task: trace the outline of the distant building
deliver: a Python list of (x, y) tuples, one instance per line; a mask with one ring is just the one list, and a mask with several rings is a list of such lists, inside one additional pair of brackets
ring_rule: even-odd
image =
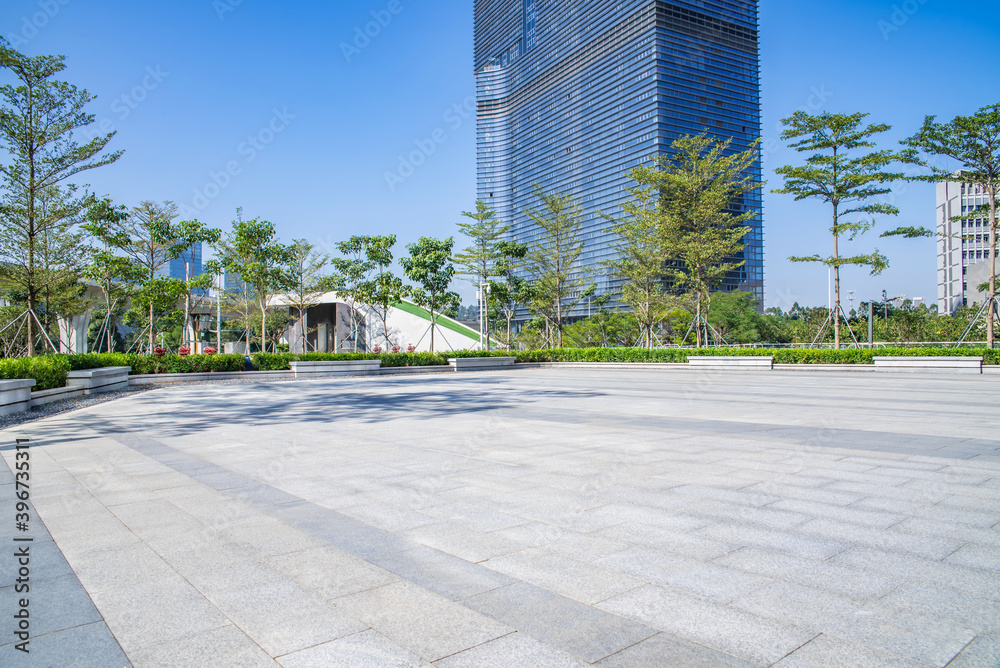
[[(938, 277), (938, 309), (941, 314), (951, 314), (963, 306), (981, 302), (986, 297), (977, 290), (979, 284), (989, 278), (989, 251), (990, 229), (987, 215), (970, 220), (953, 220), (965, 215), (988, 203), (988, 198), (981, 185), (953, 181), (938, 184), (937, 189)], [(979, 263), (985, 266), (970, 269)], [(961, 172), (957, 172), (955, 177), (960, 177)]]
[[(186, 280), (198, 277), (204, 273), (203, 264), (203, 250), (201, 242), (196, 242), (182, 252), (179, 257), (171, 259), (157, 272), (157, 276), (163, 276), (180, 280)], [(194, 294), (203, 294), (203, 290), (197, 290)]]
[[(475, 66), (478, 108), (477, 116), (478, 198), (496, 210), (498, 219), (511, 226), (510, 238), (527, 244), (538, 238), (538, 228), (524, 212), (538, 203), (533, 188), (571, 195), (581, 208), (583, 249), (580, 263), (594, 275), (598, 294), (617, 291), (621, 284), (602, 263), (614, 256), (616, 237), (606, 216), (620, 215), (630, 170), (667, 151), (670, 144), (681, 135), (705, 134), (716, 140), (732, 140), (732, 150), (746, 150), (761, 136), (758, 42), (758, 4), (756, 0), (578, 0), (543, 2), (534, 0), (474, 0)], [(745, 263), (722, 280), (722, 291), (745, 290), (762, 302), (764, 290), (762, 200), (759, 188), (733, 203), (733, 212), (753, 214), (740, 258)], [(583, 302), (570, 317), (587, 316), (587, 305)], [(760, 179), (760, 161), (750, 169)]]

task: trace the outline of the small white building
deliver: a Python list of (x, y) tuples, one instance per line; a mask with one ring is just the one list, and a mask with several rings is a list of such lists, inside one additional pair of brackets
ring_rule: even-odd
[[(379, 312), (364, 305), (352, 306), (336, 292), (328, 292), (315, 299), (316, 304), (308, 309), (300, 320), (294, 307), (289, 309), (293, 320), (286, 331), (286, 339), (292, 353), (319, 352), (370, 352), (377, 346), (387, 353), (396, 345), (400, 351), (429, 352), (431, 345), (431, 317), (427, 310), (407, 300), (402, 301), (389, 309), (384, 324)], [(477, 349), (484, 347), (480, 333), (447, 316), (435, 314), (434, 346), (436, 353), (456, 350)], [(271, 301), (272, 306), (290, 306), (287, 297), (278, 297)]]

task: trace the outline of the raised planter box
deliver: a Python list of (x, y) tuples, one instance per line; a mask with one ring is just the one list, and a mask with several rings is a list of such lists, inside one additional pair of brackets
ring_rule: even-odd
[(769, 356), (688, 356), (688, 366), (701, 369), (726, 370), (773, 370), (773, 357)]
[(641, 370), (645, 371), (690, 369), (686, 363), (661, 363), (657, 362), (647, 363), (613, 362), (524, 362), (515, 364), (515, 369), (592, 369), (615, 370)]
[(106, 367), (77, 371), (73, 371), (68, 374), (66, 384), (68, 388), (82, 389), (85, 395), (113, 391), (126, 388), (129, 384), (129, 373), (132, 367)]
[(294, 380), (294, 374), (290, 371), (256, 371), (244, 372), (214, 372), (192, 373), (156, 374), (134, 375), (129, 377), (129, 385), (161, 384), (168, 383), (236, 380), (247, 379), (283, 380)]
[(514, 368), (516, 357), (483, 357), (481, 358), (452, 358), (448, 360), (450, 366), (454, 371), (459, 372), (493, 370), (509, 370)]
[(450, 372), (454, 370), (448, 365), (429, 365), (425, 366), (395, 367), (384, 367), (380, 369), (380, 375), (386, 376), (389, 375), (407, 375), (437, 373)]
[(31, 392), (30, 408), (34, 408), (59, 401), (78, 398), (84, 396), (84, 390), (78, 387), (63, 387), (49, 390)]
[(927, 357), (874, 357), (875, 368), (881, 371), (928, 373), (962, 373), (981, 374), (983, 366), (983, 357), (933, 356)]
[(8, 415), (24, 411), (30, 409), (31, 397), (31, 389), (37, 382), (33, 379), (16, 379), (12, 380), (0, 380), (0, 415)]
[(379, 375), (382, 360), (345, 360), (343, 361), (294, 361), (290, 362), (291, 371), (296, 379), (323, 376), (360, 376)]

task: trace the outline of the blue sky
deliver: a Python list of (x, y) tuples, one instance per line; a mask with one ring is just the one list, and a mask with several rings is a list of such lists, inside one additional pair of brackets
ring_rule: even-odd
[[(475, 135), (471, 0), (276, 3), (259, 0), (174, 0), (168, 3), (138, 3), (133, 0), (6, 0), (0, 7), (0, 32), (25, 53), (67, 55), (67, 79), (99, 96), (91, 108), (99, 123), (118, 132), (113, 145), (127, 152), (117, 164), (87, 174), (93, 190), (130, 205), (144, 199), (176, 201), (189, 216), (226, 229), (240, 206), (246, 216), (273, 220), (286, 240), (303, 237), (325, 248), (353, 234), (395, 233), (402, 245), (422, 236), (453, 236), (462, 210), (472, 209), (475, 197)], [(1000, 101), (992, 65), (1000, 61), (1000, 19), (995, 0), (825, 0), (763, 0), (761, 6), (763, 121), (768, 188), (779, 185), (772, 168), (800, 159), (778, 143), (777, 121), (797, 109), (871, 112), (872, 120), (893, 124), (886, 145), (913, 132), (928, 112), (946, 119)], [(767, 193), (765, 200), (766, 305), (823, 304), (828, 299), (825, 269), (787, 263), (786, 256), (830, 252), (825, 208)], [(856, 290), (856, 301), (887, 292), (936, 301), (936, 252), (932, 241), (886, 241), (872, 233), (854, 246), (864, 253), (876, 245), (890, 256), (892, 268), (876, 279), (852, 268), (845, 271), (843, 291)], [(903, 213), (889, 225), (932, 225), (934, 204), (933, 185), (901, 185), (895, 201)], [(419, 148), (428, 155), (422, 165), (400, 171), (400, 157)], [(381, 20), (377, 37), (356, 41), (357, 32), (374, 20)], [(471, 289), (462, 288), (467, 303), (475, 301)], [(387, 172), (405, 175), (389, 183)]]

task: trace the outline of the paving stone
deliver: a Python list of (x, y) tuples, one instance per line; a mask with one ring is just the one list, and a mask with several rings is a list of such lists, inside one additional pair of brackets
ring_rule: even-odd
[(404, 532), (402, 535), (418, 543), (474, 563), (478, 563), (490, 558), (500, 556), (524, 549), (525, 545), (511, 540), (498, 533), (489, 533), (478, 531), (456, 524), (446, 522), (418, 527)]
[(973, 545), (966, 544), (944, 559), (946, 563), (991, 571), (996, 575), (1000, 569), (1000, 547)]
[(526, 583), (519, 583), (471, 597), (462, 603), (468, 607), (501, 622), (546, 644), (579, 657), (588, 662), (597, 661), (655, 634), (655, 629), (564, 597)]
[(795, 556), (801, 556), (806, 558), (825, 559), (846, 549), (849, 544), (807, 536), (798, 533), (777, 531), (764, 528), (726, 523), (719, 523), (698, 531), (696, 535), (716, 539), (737, 546), (752, 546), (775, 550)]
[(446, 504), (426, 507), (422, 509), (422, 513), (431, 517), (458, 524), (463, 524), (479, 531), (490, 532), (526, 523), (525, 519), (491, 509), (463, 503)]
[(759, 548), (745, 548), (715, 560), (713, 563), (728, 566), (775, 580), (781, 580), (828, 591), (854, 600), (863, 601), (878, 599), (899, 586), (903, 581), (884, 576), (834, 565), (826, 561), (797, 557)]
[(958, 624), (975, 632), (1000, 635), (1000, 606), (997, 601), (951, 590), (911, 582), (907, 582), (890, 592), (879, 601), (882, 605), (930, 618), (940, 615), (944, 615)]
[(940, 560), (952, 553), (961, 546), (960, 541), (917, 535), (896, 531), (896, 526), (888, 530), (860, 526), (827, 519), (816, 519), (805, 524), (797, 529), (803, 533), (818, 537), (823, 537), (839, 541), (843, 544), (861, 545), (875, 548), (885, 551), (900, 552), (919, 556), (930, 559)]
[(1000, 636), (979, 636), (968, 645), (952, 662), (948, 664), (948, 668), (982, 668), (988, 666), (994, 667), (1000, 665)]
[[(584, 561), (591, 562), (602, 557), (622, 551), (629, 547), (629, 540), (622, 541), (604, 537), (612, 535), (617, 528), (635, 526), (631, 524), (616, 525), (590, 535), (543, 522), (533, 522), (494, 532), (490, 535), (506, 540), (509, 545), (518, 545), (516, 550), (506, 550), (505, 555), (529, 547), (538, 547)], [(493, 556), (503, 556), (501, 553)]]
[(717, 601), (727, 602), (747, 592), (765, 585), (771, 580), (729, 568), (694, 560), (680, 558), (645, 548), (634, 548), (602, 559), (598, 563), (647, 581), (669, 586)]
[(120, 548), (113, 548), (97, 552), (74, 554), (73, 566), (77, 576), (90, 592), (132, 586), (155, 580), (176, 577), (177, 572), (156, 553), (145, 545), (131, 545)]
[(886, 528), (903, 520), (905, 516), (895, 513), (878, 512), (854, 508), (799, 500), (781, 500), (768, 507), (795, 512), (815, 517), (827, 518), (846, 523), (871, 527)]
[[(613, 539), (622, 548), (606, 554), (593, 555), (593, 559), (623, 551), (628, 543), (642, 545), (675, 556), (701, 560), (710, 560), (738, 549), (737, 545), (707, 538), (693, 534), (645, 524), (625, 523), (601, 530), (595, 533)], [(561, 535), (556, 542), (563, 543)], [(573, 541), (567, 541), (572, 545)]]
[(684, 511), (693, 515), (701, 515), (721, 519), (734, 521), (744, 524), (758, 525), (762, 527), (785, 530), (794, 528), (803, 524), (812, 518), (808, 515), (774, 508), (776, 504), (766, 507), (756, 507), (703, 499), (694, 502), (685, 507)]
[(775, 664), (773, 668), (843, 668), (847, 666), (853, 666), (869, 668), (926, 668), (927, 664), (827, 634), (822, 634)]
[(434, 665), (440, 668), (492, 668), (500, 666), (530, 666), (534, 668), (583, 668), (589, 665), (567, 654), (558, 651), (521, 633), (510, 634), (437, 661)]
[(944, 619), (900, 614), (873, 604), (865, 605), (830, 594), (788, 583), (776, 582), (737, 599), (733, 605), (749, 612), (781, 619), (795, 619), (799, 625), (819, 632), (831, 634), (916, 660), (923, 659), (934, 665), (944, 666), (974, 637), (974, 633)]
[(368, 630), (280, 657), (277, 662), (284, 668), (409, 668), (430, 667), (431, 665), (419, 657), (387, 639), (374, 631)]
[(880, 551), (868, 548), (855, 547), (833, 557), (832, 562), (852, 568), (874, 572), (979, 596), (1000, 600), (1000, 581), (992, 574), (980, 570), (923, 559), (915, 556)]
[(397, 581), (398, 577), (359, 558), (331, 546), (326, 546), (304, 551), (277, 555), (266, 559), (265, 563), (280, 572), (290, 577), (303, 586), (329, 600), (386, 585)]
[(611, 569), (586, 563), (537, 548), (530, 549), (489, 560), (482, 564), (487, 568), (500, 572), (512, 578), (533, 584), (542, 588), (585, 603), (593, 603), (645, 584), (644, 582)]
[(458, 600), (513, 583), (512, 579), (486, 567), (459, 558), (432, 548), (421, 546), (411, 550), (370, 558), (372, 563), (387, 571), (452, 600)]
[(970, 542), (995, 547), (1000, 546), (1000, 532), (994, 529), (973, 527), (968, 525), (949, 523), (919, 518), (910, 518), (894, 526), (893, 530), (902, 532), (946, 538), (961, 542)]
[(401, 646), (432, 662), (507, 634), (514, 630), (468, 608), (408, 582), (402, 582), (341, 598), (335, 602), (338, 607)]
[(951, 495), (943, 490), (939, 490), (937, 486), (930, 488), (925, 485), (918, 489), (851, 481), (835, 481), (826, 485), (827, 489), (859, 494), (867, 497), (886, 498), (912, 502), (918, 506), (931, 505), (947, 498)]
[(42, 540), (39, 536), (30, 536), (36, 540), (29, 542), (14, 543), (11, 537), (4, 536), (0, 538), (0, 545), (4, 545), (0, 552), (0, 589), (13, 585), (18, 577), (19, 561), (16, 552), (23, 546), (29, 546), (29, 567), (31, 571), (30, 575), (32, 582), (50, 578), (68, 575), (73, 572), (59, 548), (51, 539)]
[(145, 668), (173, 668), (181, 666), (237, 666), (249, 668), (277, 668), (278, 664), (252, 640), (236, 626), (229, 625), (219, 628), (129, 652), (134, 666)]
[(110, 629), (127, 654), (143, 648), (182, 638), (226, 626), (232, 622), (188, 583), (179, 577), (175, 577), (131, 586), (95, 592), (92, 597)]
[(598, 607), (642, 622), (658, 629), (754, 664), (770, 665), (815, 637), (818, 633), (659, 586), (652, 585), (602, 602)]
[(660, 668), (667, 665), (673, 668), (752, 668), (753, 664), (743, 661), (732, 656), (715, 651), (701, 645), (664, 633), (660, 633), (652, 637), (623, 650), (595, 664), (603, 668)]
[(15, 667), (22, 666), (89, 668), (131, 668), (131, 664), (105, 624), (101, 621), (77, 626), (60, 631), (32, 637), (28, 646), (29, 655), (17, 650), (14, 642), (0, 647), (0, 665)]

